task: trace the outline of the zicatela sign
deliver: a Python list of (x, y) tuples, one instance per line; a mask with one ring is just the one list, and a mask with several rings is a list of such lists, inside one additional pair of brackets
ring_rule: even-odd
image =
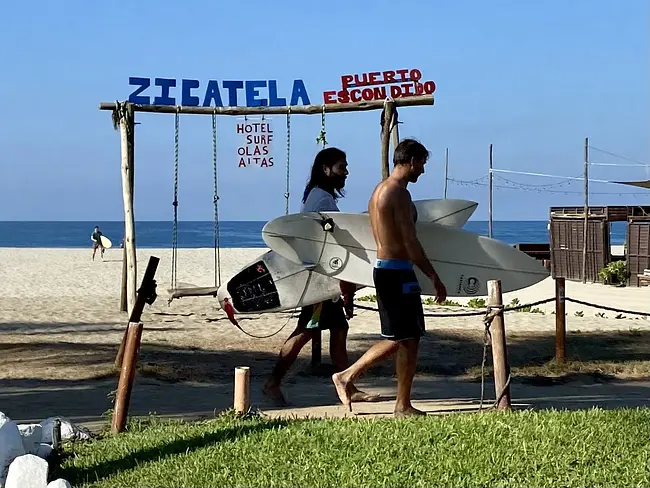
[[(256, 107), (269, 106), (274, 107), (312, 104), (303, 79), (294, 79), (290, 90), (285, 86), (281, 91), (277, 80), (209, 80), (202, 84), (199, 80), (189, 79), (129, 77), (129, 86), (137, 87), (129, 95), (128, 102), (143, 105), (173, 105), (210, 107), (237, 106)], [(433, 94), (436, 88), (435, 82), (423, 79), (422, 72), (418, 69), (399, 69), (356, 74), (348, 74), (341, 76), (341, 87), (323, 92), (323, 104), (347, 103), (364, 101), (383, 100), (389, 97), (393, 99), (419, 95)]]

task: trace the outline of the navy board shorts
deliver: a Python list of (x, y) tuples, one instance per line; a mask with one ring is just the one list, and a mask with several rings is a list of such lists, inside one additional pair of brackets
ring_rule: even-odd
[(377, 259), (373, 271), (373, 279), (375, 287), (380, 318), (381, 330), (381, 336), (387, 339), (396, 340), (418, 339), (424, 335), (425, 327), (423, 308), (421, 300), (421, 288), (411, 262), (407, 260), (387, 259)]
[(337, 301), (327, 300), (321, 303), (302, 307), (298, 320), (298, 327), (310, 330), (326, 330), (341, 329), (348, 330), (349, 326), (344, 309), (344, 304), (342, 299), (338, 299)]

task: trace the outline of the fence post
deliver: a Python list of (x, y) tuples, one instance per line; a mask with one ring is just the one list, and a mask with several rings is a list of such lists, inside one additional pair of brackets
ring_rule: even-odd
[[(508, 381), (510, 374), (510, 369), (508, 361), (504, 319), (503, 310), (492, 319), (490, 326), (495, 389), (498, 410), (509, 410), (511, 407), (511, 402), (510, 387)], [(488, 306), (497, 307), (503, 307), (503, 301), (500, 280), (491, 280), (487, 282), (488, 288)]]
[(245, 366), (235, 368), (234, 402), (234, 408), (238, 414), (242, 414), (246, 413), (250, 406), (250, 368)]
[(556, 320), (555, 343), (555, 361), (563, 364), (566, 359), (566, 325), (565, 302), (565, 278), (561, 277), (557, 277), (555, 280), (555, 308)]

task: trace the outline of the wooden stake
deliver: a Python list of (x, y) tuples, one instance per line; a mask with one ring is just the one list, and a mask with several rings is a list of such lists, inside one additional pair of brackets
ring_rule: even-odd
[(394, 100), (387, 100), (385, 104), (384, 115), (382, 130), (381, 148), (382, 164), (382, 180), (387, 179), (390, 173), (389, 163), (391, 123), (392, 123), (394, 111)]
[[(143, 290), (155, 285), (155, 274), (159, 262), (159, 258), (151, 256), (143, 277), (142, 284)], [(141, 321), (141, 317), (147, 297), (138, 294), (137, 298), (129, 318), (129, 323), (137, 323)], [(128, 326), (124, 333), (114, 364), (116, 369), (121, 369), (127, 340)]]
[(586, 283), (587, 275), (587, 252), (588, 230), (588, 221), (589, 203), (588, 194), (589, 190), (588, 179), (589, 154), (588, 149), (588, 138), (585, 138), (584, 151), (584, 229), (582, 257), (582, 279), (583, 283)]
[[(510, 387), (507, 383), (510, 375), (510, 369), (508, 361), (504, 319), (503, 311), (493, 318), (490, 327), (495, 389), (497, 399), (501, 397), (497, 404), (497, 409), (502, 410), (511, 409), (511, 404)], [(490, 280), (488, 283), (488, 305), (494, 307), (502, 307), (503, 304), (500, 280)]]
[(493, 146), (491, 143), (489, 146), (489, 183), (488, 206), (488, 237), (492, 239), (493, 233)]
[(140, 318), (146, 302), (152, 304), (155, 299), (155, 274), (159, 262), (159, 258), (151, 256), (142, 281), (141, 287), (138, 292), (136, 301), (132, 310), (131, 317), (116, 359), (116, 366), (119, 362), (121, 369), (112, 421), (111, 432), (115, 434), (124, 431), (128, 415), (128, 411), (137, 365), (137, 358), (139, 353), (143, 326)]
[(124, 353), (125, 360), (122, 365), (113, 415), (111, 431), (114, 435), (123, 431), (126, 425), (131, 394), (134, 381), (142, 331), (143, 327), (143, 323), (129, 323), (126, 338), (126, 345)]
[[(273, 106), (246, 107), (238, 106), (220, 106), (216, 107), (161, 105), (142, 105), (125, 102), (133, 106), (134, 112), (149, 112), (175, 114), (178, 110), (181, 114), (220, 115), (229, 115), (233, 116), (270, 114), (285, 115), (291, 110), (291, 115), (301, 114), (306, 115), (320, 115), (324, 112), (329, 113), (336, 113), (362, 111), (377, 110), (384, 108), (385, 100), (373, 100), (348, 103), (338, 103), (313, 105)], [(400, 107), (417, 106), (434, 106), (434, 95), (418, 95), (393, 99), (394, 106)], [(99, 106), (100, 110), (114, 111), (118, 105), (114, 102), (102, 102)]]
[(393, 114), (391, 118), (391, 123), (390, 136), (393, 154), (396, 149), (399, 143), (399, 136), (398, 117), (398, 113), (395, 107), (393, 109)]
[(250, 367), (237, 367), (235, 370), (234, 399), (234, 408), (236, 412), (242, 414), (248, 412), (250, 405)]
[(126, 283), (127, 311), (132, 310), (136, 298), (137, 268), (135, 242), (135, 222), (133, 210), (133, 133), (134, 127), (133, 108), (131, 104), (127, 104), (123, 107), (120, 119), (121, 150), (122, 164), (122, 179), (124, 214), (125, 214), (125, 240), (124, 244), (126, 252), (127, 262), (127, 278)]
[(555, 360), (559, 363), (563, 363), (566, 358), (566, 326), (565, 303), (565, 278), (561, 277), (555, 278), (555, 292), (556, 296), (555, 307), (556, 321), (555, 344)]

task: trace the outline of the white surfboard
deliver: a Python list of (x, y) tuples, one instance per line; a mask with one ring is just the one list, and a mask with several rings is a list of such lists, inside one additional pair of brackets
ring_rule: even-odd
[[(277, 218), (267, 223), (262, 230), (263, 239), (271, 249), (293, 262), (304, 265), (313, 265), (315, 273), (366, 286), (374, 286), (372, 272), (376, 258), (376, 247), (367, 214), (359, 214), (335, 212), (312, 212), (289, 215)], [(548, 270), (538, 261), (506, 243), (464, 230), (429, 222), (417, 222), (416, 226), (419, 238), (430, 260), (446, 287), (449, 298), (487, 295), (487, 280), (500, 280), (503, 292), (513, 291), (533, 285), (549, 276)], [(433, 284), (417, 267), (415, 271), (424, 295), (435, 295)], [(325, 218), (334, 225), (331, 231), (324, 230)]]
[[(223, 309), (226, 298), (236, 313), (250, 313), (273, 312), (288, 310), (334, 298), (340, 295), (339, 280), (322, 274), (316, 273), (301, 264), (291, 261), (271, 250), (266, 252), (245, 266), (219, 287), (217, 297)], [(414, 201), (418, 215), (418, 221), (434, 221), (444, 225), (460, 228), (466, 223), (478, 206), (477, 202), (459, 199), (428, 199)]]

